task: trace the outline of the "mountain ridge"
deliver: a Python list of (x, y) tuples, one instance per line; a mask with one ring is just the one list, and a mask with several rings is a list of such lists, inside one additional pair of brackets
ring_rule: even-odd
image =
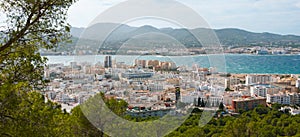
[[(201, 47), (202, 45), (198, 41), (193, 35), (194, 34), (206, 37), (208, 31), (214, 32), (223, 46), (278, 46), (300, 46), (300, 36), (290, 34), (286, 35), (264, 32), (263, 33), (253, 32), (237, 28), (210, 29), (208, 28), (196, 28), (192, 29), (182, 28), (170, 28), (172, 27), (164, 28), (157, 28), (149, 25), (145, 25), (140, 27), (135, 27), (124, 24), (106, 23), (98, 23), (100, 24), (95, 24), (87, 28), (83, 28), (71, 27), (71, 35), (78, 38), (101, 41), (106, 41), (109, 46), (115, 47), (119, 44), (132, 38), (143, 34), (152, 32), (161, 33), (171, 36), (187, 47)], [(113, 32), (109, 32), (110, 30), (114, 30)]]

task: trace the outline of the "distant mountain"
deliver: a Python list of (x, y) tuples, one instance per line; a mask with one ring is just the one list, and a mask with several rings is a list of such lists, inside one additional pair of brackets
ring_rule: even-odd
[(223, 29), (215, 30), (216, 34), (218, 35), (219, 39), (223, 45), (234, 45), (238, 46), (249, 45), (259, 45), (261, 46), (273, 44), (271, 45), (275, 46), (282, 46), (295, 45), (299, 44), (300, 40), (300, 36), (290, 35), (283, 35), (268, 33), (267, 32), (261, 33), (257, 33), (249, 32), (244, 30), (236, 29), (230, 28), (232, 29)]
[[(129, 43), (133, 45), (141, 44), (145, 44), (142, 46), (152, 46), (161, 42), (164, 44), (171, 43), (176, 44), (180, 43), (187, 47), (201, 47), (201, 45), (193, 35), (194, 34), (201, 37), (206, 40), (212, 38), (206, 34), (213, 34), (208, 32), (214, 31), (216, 35), (219, 39), (220, 43), (225, 46), (290, 46), (300, 46), (300, 36), (290, 35), (283, 35), (268, 33), (256, 33), (234, 28), (217, 29), (213, 30), (204, 28), (190, 29), (183, 28), (179, 29), (167, 28), (163, 28), (159, 29), (148, 25), (140, 27), (134, 27), (130, 26), (111, 23), (103, 23), (99, 24), (96, 24), (87, 28), (88, 29), (72, 27), (71, 34), (75, 37), (79, 37), (82, 39), (96, 41), (104, 43), (104, 47), (111, 49), (118, 48), (125, 42), (131, 41), (132, 42), (137, 40), (131, 40), (138, 37), (141, 42), (137, 43)], [(151, 33), (151, 35), (147, 35), (147, 37), (141, 37), (142, 35), (146, 35), (147, 33)], [(148, 40), (153, 37), (152, 41)], [(110, 30), (114, 30), (113, 32), (109, 32)], [(109, 34), (108, 36), (105, 34)], [(153, 35), (157, 34), (157, 36)], [(160, 35), (162, 34), (166, 36)]]
[(82, 28), (72, 27), (70, 30), (71, 35), (74, 37), (75, 37), (79, 38), (81, 34), (82, 34), (85, 29), (86, 28)]

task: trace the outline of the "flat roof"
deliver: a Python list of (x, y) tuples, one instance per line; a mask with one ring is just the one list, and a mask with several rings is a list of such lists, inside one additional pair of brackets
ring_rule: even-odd
[(267, 99), (263, 97), (259, 97), (255, 98), (251, 97), (252, 98), (241, 98), (231, 100), (233, 101), (245, 101), (258, 100)]

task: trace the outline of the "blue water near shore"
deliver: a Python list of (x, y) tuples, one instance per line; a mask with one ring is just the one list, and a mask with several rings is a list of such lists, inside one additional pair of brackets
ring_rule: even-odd
[[(217, 70), (221, 72), (236, 73), (258, 73), (256, 74), (262, 73), (267, 74), (265, 73), (274, 74), (300, 74), (300, 55), (258, 55), (236, 54), (228, 54), (224, 55), (207, 55), (185, 56), (178, 57), (166, 56), (123, 56), (119, 55), (113, 56), (118, 62), (123, 62), (127, 64), (133, 64), (135, 59), (159, 60), (166, 61), (174, 61), (178, 65), (188, 65), (197, 64), (203, 67), (209, 67), (213, 66), (217, 68)], [(103, 63), (105, 57), (101, 55), (96, 56), (47, 56), (48, 60), (48, 64), (58, 63), (62, 63), (67, 65), (71, 62), (89, 62), (94, 63), (99, 62)]]

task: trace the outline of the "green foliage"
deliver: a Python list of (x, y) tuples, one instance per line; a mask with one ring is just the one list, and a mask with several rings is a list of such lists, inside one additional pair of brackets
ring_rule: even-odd
[(2, 23), (0, 35), (1, 35), (0, 46), (0, 122), (0, 136), (71, 136), (71, 125), (69, 125), (69, 115), (62, 112), (59, 105), (51, 102), (44, 103), (45, 101), (41, 94), (35, 91), (43, 88), (43, 80), (42, 78), (45, 64), (47, 60), (38, 53), (39, 48), (44, 48), (49, 49), (57, 46), (58, 43), (69, 38), (69, 26), (66, 22), (67, 12), (68, 8), (75, 2), (72, 0), (68, 1), (58, 0), (55, 1), (51, 0), (0, 0), (0, 10), (6, 17), (6, 21)]
[(215, 119), (211, 119), (211, 121), (203, 127), (198, 126), (195, 122), (198, 122), (200, 118), (200, 115), (193, 115), (188, 118), (178, 129), (168, 135), (169, 136), (205, 136), (209, 137), (214, 136), (238, 137), (243, 136), (261, 136), (265, 137), (288, 136), (299, 136), (300, 134), (299, 128), (300, 115), (292, 116), (282, 113), (277, 110), (273, 110), (263, 107), (259, 107), (254, 110), (245, 112), (241, 115), (236, 118), (228, 116)]
[(46, 102), (40, 93), (36, 92), (26, 92), (19, 89), (26, 85), (23, 83), (18, 83), (20, 84), (11, 85), (7, 87), (1, 87), (0, 100), (2, 104), (0, 105), (1, 109), (0, 126), (0, 135), (13, 136), (31, 136), (41, 134), (43, 133), (44, 136), (57, 136), (70, 135), (71, 131), (71, 125), (67, 125), (69, 118), (68, 114), (62, 113), (61, 109), (58, 104), (50, 102)]
[(276, 104), (272, 104), (272, 109), (274, 110), (278, 110), (283, 106), (281, 104), (275, 103)]
[(50, 49), (56, 47), (58, 43), (66, 40), (70, 37), (69, 32), (70, 27), (66, 20), (68, 8), (74, 3), (74, 0), (67, 1), (59, 0), (54, 1), (52, 0), (30, 0), (32, 1), (24, 0), (0, 0), (0, 10), (6, 17), (5, 25), (0, 33), (1, 37), (0, 46), (0, 66), (1, 64), (0, 73), (1, 71), (0, 79), (9, 83), (18, 82), (28, 82), (32, 87), (36, 87), (42, 83), (43, 70), (46, 62), (46, 58), (41, 57), (38, 51), (41, 48)]
[(194, 114), (201, 114), (201, 112), (204, 112), (198, 108), (194, 108), (191, 113)]
[(269, 108), (265, 107), (256, 107), (254, 110), (255, 112), (261, 115), (263, 114), (267, 114), (269, 110)]
[[(19, 84), (7, 86), (1, 86), (0, 102), (5, 103), (0, 105), (1, 112), (0, 127), (0, 135), (3, 136), (70, 136), (106, 136), (89, 121), (84, 114), (79, 106), (75, 107), (70, 114), (62, 112), (60, 105), (49, 101), (45, 102), (45, 98), (41, 94), (37, 92), (29, 92), (21, 91), (19, 90), (27, 84), (24, 83), (19, 83)], [(124, 112), (124, 108), (128, 104), (124, 101), (118, 101), (114, 99), (105, 99), (105, 104), (114, 112), (119, 115), (123, 115), (125, 111)], [(156, 118), (148, 118), (146, 119), (135, 120), (137, 121), (152, 120)], [(132, 120), (135, 118), (126, 118)], [(103, 96), (102, 94), (97, 96)]]
[[(70, 27), (66, 22), (67, 9), (74, 3), (74, 0), (65, 1), (61, 0), (42, 0), (0, 0), (0, 10), (6, 15), (7, 19), (6, 24), (0, 33), (2, 39), (0, 41), (0, 95), (0, 136), (94, 136), (107, 136), (94, 126), (88, 119), (80, 106), (74, 108), (71, 114), (63, 112), (58, 104), (48, 101), (36, 90), (42, 88), (44, 82), (42, 78), (46, 58), (41, 57), (38, 51), (41, 48), (51, 49), (56, 47), (58, 43), (68, 39)], [(209, 121), (199, 121), (201, 116), (209, 117), (209, 113), (205, 114), (199, 110), (195, 109), (190, 117), (179, 127), (174, 131), (166, 136), (238, 136), (264, 136), (268, 137), (273, 136), (300, 136), (300, 115), (294, 116), (277, 111), (280, 106), (274, 105), (272, 110), (267, 108), (259, 107), (251, 111), (245, 112), (236, 118), (232, 117), (223, 117)], [(94, 104), (93, 100), (102, 98), (105, 104), (114, 113), (128, 120), (139, 122), (144, 121), (152, 121), (157, 119), (157, 117), (141, 118), (135, 118), (124, 115), (124, 113), (128, 104), (124, 100), (106, 99), (103, 94), (99, 94), (87, 101)], [(158, 126), (163, 129), (167, 124), (160, 120)], [(205, 106), (205, 102), (199, 99), (197, 106)], [(198, 124), (202, 122), (209, 122), (201, 128)], [(158, 135), (162, 135), (157, 132), (154, 134), (149, 130), (149, 134)], [(124, 137), (128, 133), (119, 133)], [(186, 106), (180, 103), (179, 106)], [(152, 128), (145, 126), (148, 129)]]
[(219, 106), (219, 110), (222, 110), (223, 111), (225, 107), (224, 106), (223, 102), (221, 102)]
[(104, 136), (104, 134), (93, 125), (90, 122), (83, 113), (80, 108), (80, 106), (78, 106), (73, 109), (72, 110), (70, 118), (71, 127), (73, 127), (72, 130), (73, 132), (71, 133), (75, 136)]

